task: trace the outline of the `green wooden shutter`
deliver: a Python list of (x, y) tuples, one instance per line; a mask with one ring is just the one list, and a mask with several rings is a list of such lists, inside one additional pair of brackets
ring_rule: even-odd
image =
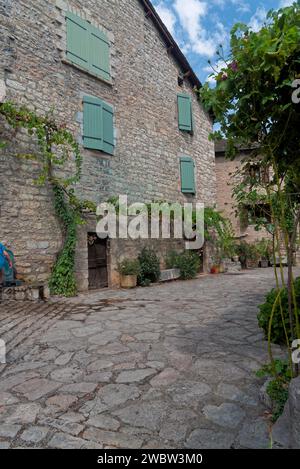
[(180, 159), (181, 181), (181, 190), (184, 194), (185, 193), (195, 194), (196, 190), (195, 189), (195, 167), (193, 159), (189, 157), (181, 157)]
[(112, 107), (98, 98), (87, 96), (85, 96), (83, 100), (84, 104), (84, 125), (83, 144), (85, 148), (100, 150), (109, 154), (114, 154), (114, 111)]
[(105, 103), (103, 103), (103, 151), (107, 153), (112, 154), (114, 153), (114, 125), (113, 120), (114, 116), (114, 112), (112, 107)]
[(106, 35), (101, 31), (89, 24), (89, 29), (90, 33), (89, 38), (89, 68), (91, 72), (102, 77), (110, 82), (111, 77), (110, 72), (110, 44), (108, 40)]
[(88, 40), (89, 34), (88, 23), (72, 13), (68, 12), (66, 15), (67, 29), (67, 47), (66, 54), (68, 59), (72, 62), (86, 69), (88, 68), (89, 60), (89, 53)]
[(84, 115), (83, 144), (85, 148), (99, 150), (103, 150), (103, 118), (102, 101), (98, 99), (93, 97), (85, 96), (83, 102), (84, 100)]
[(193, 130), (192, 106), (192, 102), (190, 96), (186, 94), (178, 94), (178, 119), (179, 129), (185, 131), (192, 132)]

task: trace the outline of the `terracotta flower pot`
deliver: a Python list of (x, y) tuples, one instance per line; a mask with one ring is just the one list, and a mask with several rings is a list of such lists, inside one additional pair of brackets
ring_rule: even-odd
[(126, 289), (135, 288), (137, 285), (137, 275), (121, 275), (121, 287)]

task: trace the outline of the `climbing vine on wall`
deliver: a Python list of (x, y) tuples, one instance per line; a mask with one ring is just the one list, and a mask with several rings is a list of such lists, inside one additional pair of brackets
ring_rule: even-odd
[[(50, 184), (53, 194), (55, 212), (60, 221), (64, 238), (63, 247), (54, 266), (49, 283), (52, 294), (71, 296), (76, 295), (76, 282), (74, 272), (76, 239), (77, 235), (77, 226), (83, 223), (82, 214), (84, 210), (95, 210), (94, 205), (88, 201), (82, 201), (76, 197), (74, 187), (80, 181), (82, 161), (79, 146), (71, 132), (66, 129), (65, 125), (57, 124), (53, 115), (53, 111), (45, 116), (39, 116), (25, 107), (19, 107), (11, 102), (0, 103), (0, 113), (6, 120), (10, 127), (16, 130), (24, 129), (37, 141), (38, 149), (37, 154), (19, 154), (15, 156), (29, 160), (38, 160), (41, 165), (41, 171), (36, 181), (38, 185)], [(67, 170), (68, 176), (63, 175)], [(2, 141), (2, 147), (6, 143)], [(70, 167), (73, 169), (70, 174)]]

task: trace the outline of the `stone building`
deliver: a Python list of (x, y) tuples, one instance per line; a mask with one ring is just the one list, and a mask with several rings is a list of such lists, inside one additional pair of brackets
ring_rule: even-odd
[[(77, 191), (79, 195), (96, 203), (103, 202), (111, 197), (126, 194), (131, 202), (162, 200), (170, 202), (200, 201), (207, 205), (214, 205), (216, 196), (214, 144), (207, 139), (212, 127), (212, 121), (199, 102), (193, 89), (200, 88), (201, 84), (184, 56), (157, 14), (149, 0), (6, 0), (0, 0), (0, 81), (3, 98), (24, 105), (43, 115), (53, 108), (57, 121), (66, 124), (80, 142), (83, 159), (82, 179)], [(38, 162), (21, 160), (6, 153), (26, 153), (34, 151), (34, 144), (27, 135), (10, 133), (10, 143), (0, 158), (0, 240), (10, 244), (15, 253), (19, 273), (27, 281), (46, 282), (62, 244), (61, 228), (54, 214), (52, 194), (47, 187), (37, 187), (34, 181), (39, 170)], [(95, 220), (91, 219), (80, 229), (77, 252), (76, 269), (79, 289), (86, 290), (91, 282), (89, 278), (93, 269), (102, 269), (100, 284), (118, 285), (117, 264), (122, 257), (136, 256), (143, 242), (110, 240), (98, 247), (98, 262), (90, 251), (95, 231)], [(166, 252), (173, 246), (182, 250), (183, 240), (152, 240), (149, 244), (154, 245), (163, 262)], [(1, 120), (1, 129), (6, 128)]]
[[(220, 141), (215, 144), (216, 166), (217, 194), (217, 208), (231, 221), (236, 237), (251, 243), (264, 238), (271, 236), (263, 229), (256, 231), (255, 226), (251, 224), (250, 210), (245, 205), (243, 212), (238, 212), (236, 204), (232, 191), (234, 186), (242, 182), (242, 178), (239, 173), (244, 161), (250, 154), (252, 150), (248, 148), (241, 148), (239, 154), (234, 160), (230, 160), (225, 157), (226, 147), (226, 141)], [(255, 216), (265, 216), (258, 212), (263, 208), (257, 205)], [(268, 177), (268, 174), (261, 173), (258, 177)], [(257, 171), (262, 171), (258, 167)], [(251, 207), (252, 212), (254, 207)]]

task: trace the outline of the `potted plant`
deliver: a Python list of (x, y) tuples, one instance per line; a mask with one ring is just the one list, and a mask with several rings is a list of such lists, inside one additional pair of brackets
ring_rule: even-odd
[(257, 268), (259, 265), (260, 254), (259, 253), (255, 244), (249, 244), (248, 246), (248, 250), (246, 260), (246, 265), (247, 269)]
[(245, 241), (241, 241), (236, 247), (236, 251), (237, 255), (242, 267), (242, 269), (246, 269), (247, 267), (247, 258), (249, 250), (249, 245)]
[(137, 285), (137, 278), (140, 272), (140, 264), (138, 260), (136, 259), (125, 259), (118, 265), (118, 270), (120, 274), (120, 283), (122, 288), (135, 288)]
[(256, 246), (259, 254), (260, 256), (260, 266), (263, 268), (267, 268), (269, 265), (270, 259), (272, 252), (271, 241), (264, 238), (257, 242)]
[(221, 257), (219, 253), (217, 253), (212, 257), (212, 261), (211, 272), (213, 274), (219, 274), (221, 269)]

